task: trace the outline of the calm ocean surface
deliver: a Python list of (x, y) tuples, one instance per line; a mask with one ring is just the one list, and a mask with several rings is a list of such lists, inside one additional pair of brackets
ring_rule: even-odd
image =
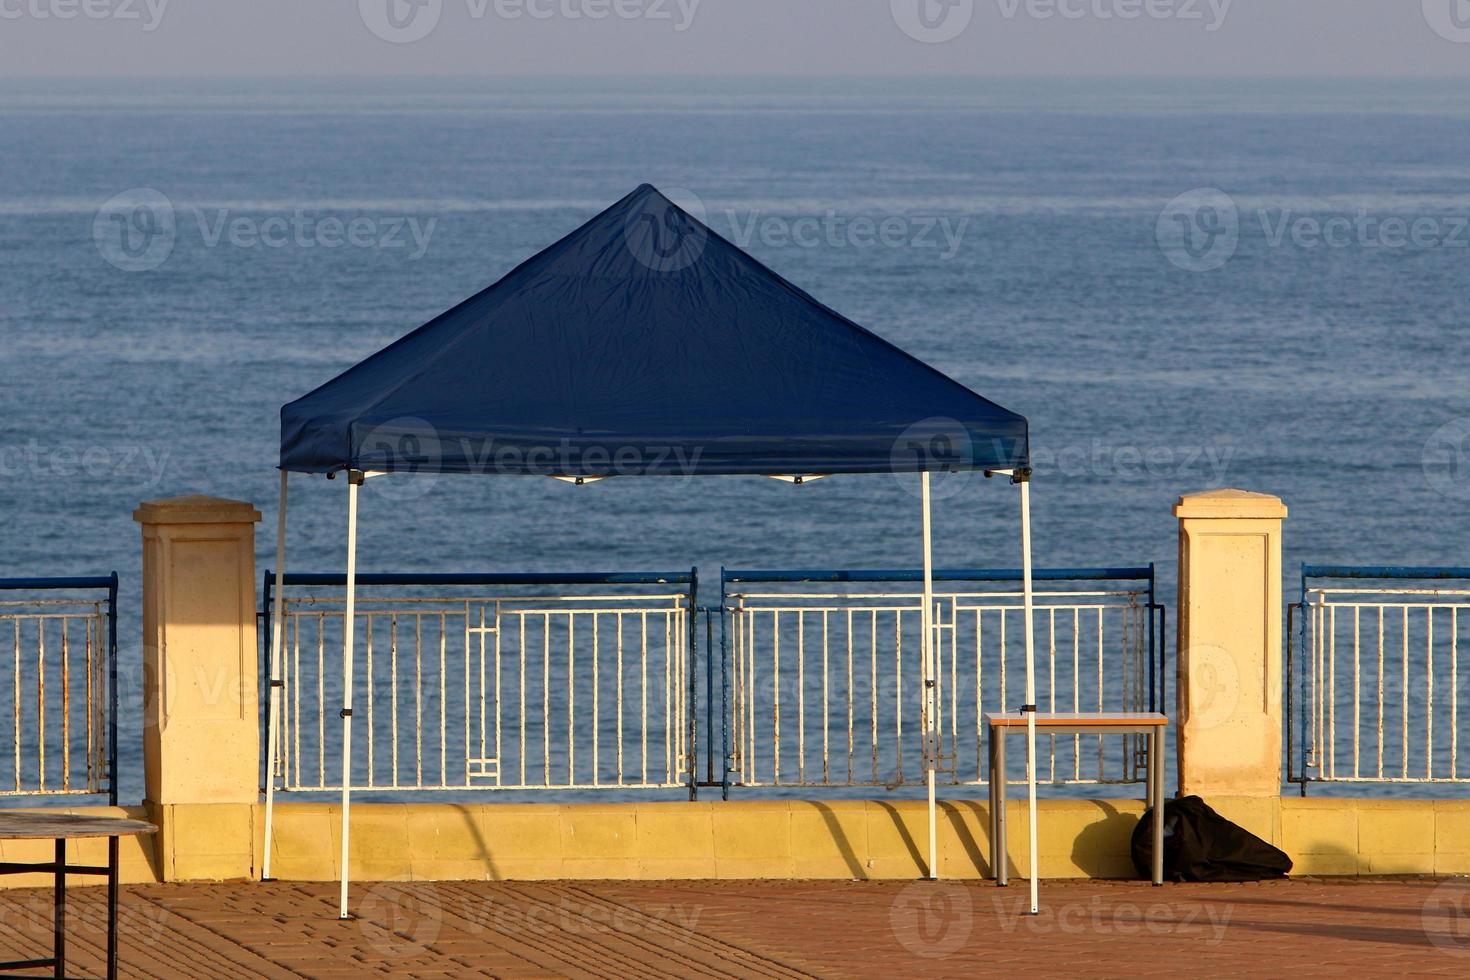
[[(0, 576), (121, 572), (123, 665), (139, 662), (139, 532), (130, 515), (139, 500), (195, 492), (250, 500), (265, 511), (259, 565), (272, 565), (278, 408), (497, 278), (646, 180), (703, 209), (711, 225), (820, 299), (1033, 422), (1037, 563), (1058, 566), (1160, 563), (1162, 593), (1172, 598), (1176, 531), (1169, 509), (1180, 492), (1227, 485), (1280, 494), (1292, 509), (1286, 537), (1288, 573), (1300, 562), (1468, 564), (1470, 468), (1424, 462), (1470, 413), (1470, 86), (1462, 82), (960, 81), (448, 81), (13, 82), (0, 91)], [(360, 565), (366, 571), (915, 566), (920, 558), (914, 489), (886, 476), (833, 480), (796, 488), (761, 479), (612, 481), (583, 490), (541, 480), (446, 479), (409, 501), (370, 483), (364, 494)], [(938, 564), (1012, 567), (1018, 560), (1014, 494), (983, 482), (936, 505)], [(1238, 241), (1221, 268), (1160, 249), (1156, 229), (1169, 202), (1204, 187), (1224, 190), (1238, 212)], [(335, 572), (344, 564), (342, 484), (301, 481), (292, 506), (292, 567)], [(126, 257), (109, 243), (106, 201), (144, 187), (163, 195), (176, 221), (168, 256)], [(141, 795), (136, 689), (123, 705), (123, 799)]]

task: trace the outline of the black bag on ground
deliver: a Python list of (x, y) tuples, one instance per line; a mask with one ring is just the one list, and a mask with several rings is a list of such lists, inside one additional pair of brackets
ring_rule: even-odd
[[(1165, 880), (1193, 882), (1244, 882), (1285, 878), (1292, 868), (1294, 862), (1285, 853), (1216, 813), (1198, 796), (1189, 796), (1167, 802), (1165, 807), (1163, 868)], [(1136, 826), (1131, 839), (1131, 855), (1136, 869), (1142, 878), (1151, 879), (1154, 811), (1150, 808)]]

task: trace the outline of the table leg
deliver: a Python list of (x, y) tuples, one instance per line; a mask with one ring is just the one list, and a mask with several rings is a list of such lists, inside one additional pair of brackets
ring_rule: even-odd
[(1162, 885), (1163, 878), (1164, 812), (1165, 808), (1163, 774), (1164, 770), (1165, 732), (1163, 726), (1155, 726), (1151, 739), (1152, 743), (1149, 755), (1149, 777), (1154, 808), (1153, 819), (1153, 846), (1152, 879), (1155, 886)]
[(1008, 853), (1007, 810), (1006, 799), (1007, 795), (1006, 732), (1003, 728), (996, 732), (996, 757), (997, 763), (995, 779), (997, 826), (996, 836), (997, 856), (997, 884), (1003, 887), (1008, 885)]
[(108, 980), (117, 980), (117, 916), (119, 865), (119, 840), (116, 836), (108, 838), (108, 885), (106, 973)]
[(66, 878), (65, 874), (66, 854), (66, 845), (65, 838), (59, 838), (55, 840), (54, 907), (54, 930), (53, 939), (54, 977), (59, 979), (65, 976), (64, 962), (65, 958), (65, 898)]
[(987, 754), (988, 769), (987, 776), (990, 863), (993, 875), (998, 876), (997, 848), (996, 773), (995, 745), (996, 739), (994, 726), (989, 726), (988, 731)]

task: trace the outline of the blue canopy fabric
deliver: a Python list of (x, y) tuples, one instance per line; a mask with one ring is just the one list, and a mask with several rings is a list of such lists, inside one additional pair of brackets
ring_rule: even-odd
[(705, 226), (650, 185), (644, 185), (587, 224), (509, 273), (506, 277), (282, 409), (281, 469), (319, 474), (341, 470), (579, 476), (728, 474), (798, 475), (1020, 468), (1029, 466), (1028, 421), (984, 398), (816, 301)]

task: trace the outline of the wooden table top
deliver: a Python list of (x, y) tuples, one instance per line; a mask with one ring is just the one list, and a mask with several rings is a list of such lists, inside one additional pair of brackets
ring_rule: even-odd
[[(1168, 724), (1168, 717), (1162, 713), (1146, 712), (1036, 712), (1036, 723), (1038, 727), (1048, 726), (1093, 727), (1101, 729), (1117, 727), (1162, 726)], [(1024, 713), (1014, 711), (1010, 712), (986, 712), (985, 717), (987, 725), (994, 727), (1026, 727), (1027, 719)]]
[(158, 828), (151, 823), (123, 818), (77, 814), (55, 813), (42, 810), (27, 811), (0, 811), (0, 839), (48, 839), (134, 836), (155, 833)]

